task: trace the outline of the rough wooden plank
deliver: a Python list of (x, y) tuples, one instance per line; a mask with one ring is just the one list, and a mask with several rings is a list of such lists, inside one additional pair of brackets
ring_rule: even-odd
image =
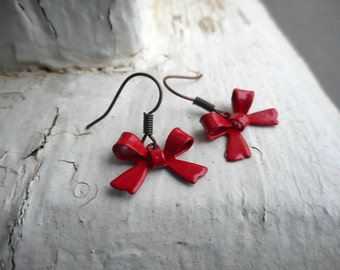
[[(148, 32), (144, 51), (136, 57), (135, 67), (127, 72), (76, 72), (64, 74), (27, 75), (16, 78), (2, 77), (0, 82), (1, 138), (0, 152), (1, 198), (0, 219), (1, 267), (5, 269), (80, 269), (335, 269), (340, 262), (339, 233), (339, 150), (338, 137), (340, 126), (339, 113), (326, 97), (304, 63), (273, 24), (257, 1), (204, 1), (191, 4), (175, 1), (155, 2), (143, 11), (144, 25)], [(131, 166), (115, 159), (111, 153), (111, 147), (123, 131), (130, 131), (142, 136), (142, 112), (152, 107), (157, 94), (152, 83), (138, 78), (125, 89), (113, 111), (107, 119), (88, 131), (83, 127), (104, 111), (120, 83), (131, 71), (147, 71), (159, 78), (172, 73), (192, 74), (198, 70), (205, 75), (199, 82), (173, 82), (176, 86), (191, 95), (199, 95), (213, 102), (220, 108), (230, 108), (230, 95), (234, 87), (256, 90), (252, 111), (276, 106), (280, 114), (280, 125), (273, 128), (249, 127), (243, 133), (252, 148), (252, 158), (236, 163), (226, 163), (223, 156), (226, 145), (225, 137), (208, 143), (198, 121), (204, 112), (167, 92), (160, 110), (155, 113), (155, 135), (161, 145), (172, 128), (178, 126), (196, 137), (196, 144), (182, 157), (209, 167), (208, 175), (193, 186), (184, 183), (166, 170), (152, 171), (140, 190), (134, 196), (113, 190), (108, 185), (110, 181)]]
[(1, 1), (0, 6), (0, 69), (5, 71), (18, 70), (36, 70), (40, 68), (55, 70), (63, 68), (78, 67), (87, 68), (95, 66), (104, 66), (110, 64), (129, 61), (129, 57), (141, 49), (140, 24), (141, 18), (139, 17), (140, 1), (107, 0), (103, 1), (67, 1), (33, 0), (24, 1), (16, 0), (14, 1)]

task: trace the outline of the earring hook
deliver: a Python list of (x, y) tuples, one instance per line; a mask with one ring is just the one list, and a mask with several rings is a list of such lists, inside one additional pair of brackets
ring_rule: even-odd
[(182, 98), (192, 101), (194, 105), (196, 105), (210, 112), (215, 112), (220, 113), (222, 112), (216, 109), (215, 110), (215, 105), (202, 98), (198, 97), (195, 98), (184, 95), (176, 91), (172, 88), (171, 88), (167, 82), (167, 80), (172, 79), (200, 79), (203, 75), (204, 74), (200, 74), (196, 76), (191, 76), (173, 75), (169, 75), (163, 78), (163, 83), (168, 90), (174, 94)]
[(155, 112), (159, 107), (162, 101), (163, 97), (163, 92), (160, 84), (157, 80), (156, 78), (149, 74), (141, 72), (139, 72), (131, 75), (126, 78), (121, 85), (118, 90), (107, 110), (105, 111), (103, 115), (98, 118), (86, 126), (86, 130), (90, 128), (105, 118), (109, 113), (112, 109), (125, 86), (132, 78), (139, 76), (143, 76), (148, 78), (152, 80), (156, 85), (158, 89), (159, 93), (159, 98), (157, 103), (153, 109), (149, 112), (146, 114), (151, 114)]
[(182, 98), (186, 99), (190, 101), (194, 101), (195, 99), (195, 98), (183, 95), (176, 91), (172, 88), (171, 88), (167, 82), (168, 79), (196, 79), (194, 80), (200, 79), (203, 75), (204, 74), (200, 74), (196, 76), (191, 76), (173, 75), (169, 75), (163, 78), (163, 83), (169, 91), (178, 96)]
[(148, 137), (152, 140), (153, 148), (157, 148), (157, 143), (154, 137), (152, 136), (153, 132), (153, 113), (158, 109), (161, 104), (163, 97), (163, 92), (160, 84), (156, 78), (149, 74), (141, 72), (139, 72), (131, 75), (126, 78), (121, 85), (118, 90), (107, 110), (104, 113), (104, 114), (86, 126), (86, 129), (88, 129), (102, 120), (107, 116), (115, 104), (120, 94), (124, 88), (127, 83), (133, 78), (139, 76), (143, 76), (148, 78), (152, 80), (156, 85), (158, 89), (159, 93), (159, 97), (157, 103), (154, 108), (149, 111), (151, 112), (145, 113), (144, 111), (143, 125), (143, 129), (144, 135), (141, 141), (144, 142), (147, 137)]

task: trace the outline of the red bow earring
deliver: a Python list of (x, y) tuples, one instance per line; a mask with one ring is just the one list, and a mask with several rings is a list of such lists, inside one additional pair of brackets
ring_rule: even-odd
[(209, 140), (214, 140), (223, 135), (228, 135), (228, 144), (225, 156), (228, 161), (235, 161), (250, 157), (251, 153), (248, 145), (241, 133), (248, 125), (254, 125), (269, 126), (278, 124), (278, 113), (276, 109), (272, 108), (249, 114), (248, 113), (254, 98), (254, 91), (243, 90), (239, 89), (234, 89), (232, 96), (232, 113), (215, 109), (215, 105), (199, 97), (194, 98), (183, 95), (177, 92), (167, 84), (167, 80), (172, 78), (181, 79), (198, 79), (202, 77), (202, 75), (194, 76), (195, 77), (171, 75), (164, 78), (163, 82), (167, 89), (179, 97), (192, 101), (196, 105), (210, 112), (210, 113), (203, 115), (200, 120)]
[[(145, 136), (140, 140), (135, 134), (128, 132), (123, 132), (116, 144), (113, 145), (112, 150), (115, 156), (119, 159), (129, 161), (133, 161), (137, 164), (110, 182), (111, 186), (114, 188), (127, 191), (132, 194), (135, 194), (143, 183), (149, 170), (157, 168), (167, 167), (175, 173), (187, 181), (193, 184), (201, 177), (207, 173), (207, 168), (203, 166), (193, 163), (177, 159), (178, 156), (190, 149), (194, 142), (194, 138), (177, 127), (170, 132), (163, 151), (159, 146), (153, 136), (153, 114), (159, 107), (162, 101), (163, 95), (162, 89), (158, 81), (152, 76), (146, 73), (134, 73), (125, 79), (118, 91), (109, 107), (105, 113), (86, 127), (88, 129), (106, 117), (116, 102), (121, 92), (128, 81), (137, 76), (143, 76), (149, 78), (157, 85), (159, 93), (159, 98), (155, 107), (148, 113), (144, 113), (143, 131)], [(144, 147), (143, 143), (148, 137), (153, 142)]]

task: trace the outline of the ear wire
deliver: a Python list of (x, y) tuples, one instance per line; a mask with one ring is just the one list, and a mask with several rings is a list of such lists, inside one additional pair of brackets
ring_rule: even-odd
[(143, 129), (144, 135), (142, 139), (143, 143), (148, 136), (152, 141), (155, 148), (157, 146), (155, 138), (152, 136), (153, 130), (153, 113), (160, 107), (163, 97), (163, 92), (160, 84), (156, 78), (149, 74), (147, 73), (139, 72), (131, 75), (126, 78), (121, 85), (118, 90), (107, 110), (98, 118), (86, 126), (86, 130), (90, 128), (102, 120), (109, 114), (116, 102), (118, 98), (125, 86), (131, 79), (135, 77), (140, 76), (146, 77), (152, 80), (156, 85), (158, 89), (159, 95), (158, 101), (157, 102), (153, 109), (151, 109), (148, 113), (144, 113), (143, 124)]
[(195, 105), (207, 111), (220, 113), (220, 111), (215, 109), (215, 105), (204, 99), (200, 97), (193, 98), (182, 94), (176, 91), (171, 87), (169, 85), (167, 81), (167, 80), (172, 79), (200, 79), (203, 75), (204, 74), (200, 74), (196, 76), (191, 76), (173, 75), (169, 75), (163, 78), (163, 83), (168, 90), (174, 94), (182, 98), (192, 101), (194, 105)]

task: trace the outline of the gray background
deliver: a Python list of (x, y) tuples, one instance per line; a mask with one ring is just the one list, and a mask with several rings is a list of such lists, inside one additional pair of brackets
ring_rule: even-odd
[(280, 28), (303, 57), (318, 80), (321, 86), (336, 105), (339, 110), (340, 106), (340, 0), (261, 0), (265, 5)]

